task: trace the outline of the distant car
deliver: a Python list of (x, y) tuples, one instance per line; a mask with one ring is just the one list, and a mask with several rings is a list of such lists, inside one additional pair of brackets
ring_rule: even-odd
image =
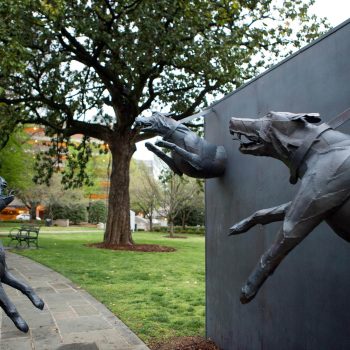
[(25, 214), (23, 213), (16, 216), (17, 221), (18, 220), (30, 220), (30, 214)]

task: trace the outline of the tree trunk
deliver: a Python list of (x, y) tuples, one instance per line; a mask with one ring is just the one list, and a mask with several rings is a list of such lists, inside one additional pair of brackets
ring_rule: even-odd
[(170, 222), (168, 222), (169, 226), (169, 234), (170, 238), (173, 238), (174, 236), (174, 224), (172, 218)]
[(109, 144), (112, 157), (112, 167), (111, 172), (108, 205), (108, 214), (106, 226), (106, 230), (104, 236), (104, 243), (107, 245), (132, 245), (133, 243), (130, 226), (130, 211), (129, 188), (129, 169), (131, 157), (135, 150), (135, 145), (130, 142), (129, 134), (125, 135), (119, 135), (114, 137)]
[(149, 225), (150, 223), (149, 229), (152, 233), (153, 229), (153, 205), (151, 205), (149, 217)]
[(181, 216), (182, 222), (182, 229), (185, 230), (186, 228), (186, 217), (187, 219), (186, 214), (186, 213), (184, 210)]
[(150, 231), (153, 231), (153, 219), (152, 214), (149, 218), (149, 223), (150, 225), (149, 224)]
[(36, 220), (37, 214), (36, 216), (37, 208), (37, 207), (39, 203), (35, 201), (31, 201), (30, 204), (30, 219), (32, 220)]

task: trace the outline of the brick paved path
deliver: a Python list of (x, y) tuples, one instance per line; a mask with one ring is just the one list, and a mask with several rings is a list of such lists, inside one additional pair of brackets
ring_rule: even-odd
[(41, 311), (35, 308), (31, 303), (28, 298), (18, 291), (5, 285), (7, 294), (15, 304), (19, 312), (31, 328), (27, 334), (20, 332), (6, 315), (0, 310), (1, 331), (0, 336), (0, 350), (7, 350), (145, 350), (149, 350), (146, 345), (103, 305), (83, 290), (76, 287), (71, 281), (54, 271), (29, 259), (7, 252), (7, 264), (12, 273), (32, 286), (45, 303), (45, 308)]

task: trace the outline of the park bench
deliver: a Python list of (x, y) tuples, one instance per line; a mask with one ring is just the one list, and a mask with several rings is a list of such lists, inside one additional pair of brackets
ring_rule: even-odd
[(9, 233), (8, 237), (10, 238), (10, 242), (9, 244), (10, 246), (13, 241), (16, 241), (16, 249), (18, 246), (22, 247), (22, 243), (25, 243), (29, 249), (31, 243), (35, 244), (35, 245), (38, 249), (38, 238), (40, 230), (40, 226), (38, 225), (28, 224), (24, 224), (17, 228), (12, 228)]

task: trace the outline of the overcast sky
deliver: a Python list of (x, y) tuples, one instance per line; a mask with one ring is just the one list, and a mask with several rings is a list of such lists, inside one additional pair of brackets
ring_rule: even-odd
[[(316, 0), (314, 5), (312, 7), (310, 11), (320, 17), (326, 17), (333, 28), (346, 20), (350, 17), (350, 0)], [(135, 159), (140, 159), (149, 160), (153, 159), (153, 153), (147, 150), (144, 146), (145, 142), (141, 142), (137, 144), (137, 150), (134, 155)]]

